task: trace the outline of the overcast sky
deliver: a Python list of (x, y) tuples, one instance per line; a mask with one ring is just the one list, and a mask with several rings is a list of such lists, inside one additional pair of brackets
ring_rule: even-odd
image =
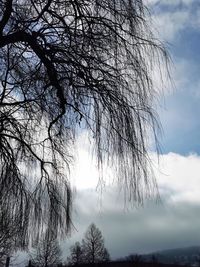
[(88, 151), (88, 144), (83, 133), (79, 140), (79, 167), (75, 174), (77, 188), (75, 197), (74, 214), (74, 224), (77, 230), (72, 232), (71, 238), (64, 241), (62, 245), (65, 255), (69, 254), (68, 249), (75, 241), (81, 241), (84, 233), (89, 224), (93, 222), (101, 229), (105, 239), (105, 243), (112, 257), (116, 258), (133, 253), (146, 253), (162, 249), (200, 245), (200, 143), (200, 59), (200, 0), (147, 0), (153, 16), (153, 22), (161, 38), (167, 46), (171, 55), (172, 62), (171, 73), (175, 87), (166, 86), (165, 95), (159, 106), (159, 113), (163, 128), (163, 136), (161, 140), (162, 153), (158, 167), (154, 153), (151, 158), (155, 159), (155, 171), (162, 201), (158, 204), (153, 199), (144, 204), (144, 208), (131, 208), (129, 204), (125, 206), (123, 197), (112, 183), (108, 183), (102, 193), (95, 191), (98, 179), (97, 171), (95, 165), (91, 163)]
[(76, 241), (80, 241), (89, 224), (93, 222), (99, 227), (105, 238), (105, 243), (110, 253), (112, 258), (118, 258), (133, 253), (146, 253), (163, 249), (200, 245), (200, 115), (200, 9), (200, 0), (146, 0), (153, 15), (153, 21), (161, 39), (165, 42), (171, 55), (172, 63), (171, 71), (174, 87), (166, 86), (165, 95), (159, 106), (159, 113), (163, 129), (163, 136), (161, 140), (162, 153), (158, 167), (155, 155), (151, 155), (154, 160), (155, 171), (162, 202), (158, 203), (153, 199), (148, 201), (143, 207), (133, 208), (129, 205), (124, 205), (123, 195), (112, 183), (108, 183), (102, 193), (95, 190), (98, 180), (98, 176), (95, 164), (91, 162), (89, 151), (89, 145), (83, 132), (78, 141), (78, 167), (75, 173), (76, 194), (74, 200), (74, 208), (73, 221), (76, 228), (72, 233), (71, 237), (62, 242), (64, 259), (68, 255), (70, 246)]

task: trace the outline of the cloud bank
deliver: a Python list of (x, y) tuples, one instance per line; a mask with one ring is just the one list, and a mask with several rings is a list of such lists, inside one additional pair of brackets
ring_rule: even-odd
[[(117, 258), (128, 255), (130, 253), (146, 253), (163, 249), (197, 245), (199, 244), (199, 238), (198, 234), (200, 222), (199, 214), (200, 210), (200, 156), (193, 154), (185, 156), (175, 153), (168, 153), (159, 157), (159, 165), (157, 162), (157, 156), (154, 154), (151, 155), (161, 199), (158, 203), (154, 198), (146, 200), (143, 207), (134, 207), (129, 203), (124, 203), (124, 197), (117, 185), (109, 181), (113, 180), (109, 176), (107, 185), (102, 192), (97, 191), (94, 186), (98, 179), (97, 171), (95, 172), (95, 165), (91, 166), (89, 154), (85, 150), (85, 153), (80, 152), (79, 160), (85, 163), (80, 165), (79, 171), (80, 177), (77, 176), (77, 189), (74, 208), (74, 225), (76, 228), (72, 233), (71, 237), (62, 243), (63, 252), (66, 257), (69, 252), (69, 247), (76, 241), (81, 241), (88, 225), (93, 221), (101, 229), (105, 239), (105, 243), (111, 254), (112, 258)], [(81, 178), (84, 182), (84, 186), (81, 182)]]
[[(93, 221), (101, 229), (105, 238), (105, 243), (114, 259), (132, 253), (145, 253), (163, 249), (199, 245), (199, 234), (200, 219), (198, 215), (200, 211), (200, 145), (199, 139), (200, 123), (199, 119), (200, 107), (199, 103), (200, 99), (199, 87), (200, 83), (199, 74), (200, 13), (198, 7), (200, 2), (196, 0), (165, 0), (161, 1), (155, 0), (147, 0), (149, 6), (153, 12), (153, 22), (156, 30), (163, 41), (168, 45), (172, 58), (173, 64), (171, 73), (175, 88), (164, 90), (165, 98), (163, 106), (159, 111), (164, 133), (162, 145), (163, 153), (160, 157), (158, 165), (155, 154), (151, 154), (161, 199), (158, 204), (155, 199), (149, 199), (144, 203), (144, 207), (134, 208), (128, 203), (124, 204), (124, 197), (120, 187), (113, 183), (112, 172), (107, 175), (107, 185), (101, 193), (94, 190), (98, 182), (98, 177), (96, 167), (87, 152), (87, 145), (84, 145), (84, 136), (79, 144), (80, 149), (79, 156), (79, 168), (76, 168), (76, 181), (77, 191), (75, 200), (74, 221), (77, 231), (73, 232), (71, 238), (63, 242), (63, 250), (67, 256), (69, 246), (77, 240), (81, 240), (88, 225)], [(158, 87), (162, 87), (158, 76), (154, 76)]]

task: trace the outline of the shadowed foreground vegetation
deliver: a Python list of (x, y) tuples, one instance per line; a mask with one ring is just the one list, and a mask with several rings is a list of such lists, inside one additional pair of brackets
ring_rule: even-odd
[[(179, 267), (182, 265), (174, 264), (165, 264), (149, 262), (133, 263), (132, 261), (126, 262), (128, 261), (110, 261), (112, 262), (107, 262), (91, 264), (82, 264), (76, 265), (74, 266), (87, 267), (135, 267), (133, 266), (138, 267)], [(73, 266), (75, 265), (59, 264), (57, 265), (53, 265), (47, 267), (66, 267)], [(26, 267), (36, 267), (38, 266), (30, 265)], [(183, 266), (187, 267), (186, 265)]]

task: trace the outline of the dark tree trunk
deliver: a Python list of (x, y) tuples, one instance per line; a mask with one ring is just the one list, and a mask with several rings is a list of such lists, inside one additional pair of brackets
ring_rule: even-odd
[(9, 267), (10, 261), (10, 257), (7, 257), (6, 260), (6, 267)]

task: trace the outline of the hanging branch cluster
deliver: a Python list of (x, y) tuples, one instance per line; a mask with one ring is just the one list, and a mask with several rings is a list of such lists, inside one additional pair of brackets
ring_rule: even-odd
[[(19, 227), (21, 219), (20, 217), (14, 219), (11, 217), (11, 213), (9, 213), (9, 211), (6, 206), (5, 207), (1, 207), (0, 214), (0, 266), (4, 266), (4, 265), (6, 261), (7, 257), (10, 257), (14, 251), (14, 248), (17, 243), (18, 245), (18, 239), (20, 239), (20, 236), (23, 230)], [(12, 208), (12, 204), (11, 206), (9, 208)]]
[(33, 262), (33, 266), (42, 267), (55, 266), (59, 266), (59, 265), (61, 262), (61, 249), (57, 240), (54, 236), (49, 233), (48, 228), (47, 230), (43, 237), (34, 249), (30, 255), (31, 261), (32, 264)]
[(161, 44), (154, 39), (146, 22), (147, 12), (142, 0), (1, 0), (0, 5), (0, 163), (0, 205), (12, 203), (12, 214), (13, 218), (20, 215), (20, 229), (23, 229), (22, 241), (24, 245), (29, 240), (39, 237), (42, 231), (43, 220), (58, 234), (62, 231), (68, 231), (70, 225), (71, 191), (65, 170), (70, 167), (73, 141), (82, 128), (89, 130), (94, 138), (95, 149), (100, 169), (105, 161), (115, 166), (118, 175), (127, 191), (128, 196), (138, 202), (142, 202), (145, 192), (149, 192), (155, 184), (149, 179), (147, 166), (148, 160), (146, 141), (146, 132), (150, 129), (155, 133), (157, 123), (153, 108), (154, 91), (151, 77), (152, 67), (167, 56)]

